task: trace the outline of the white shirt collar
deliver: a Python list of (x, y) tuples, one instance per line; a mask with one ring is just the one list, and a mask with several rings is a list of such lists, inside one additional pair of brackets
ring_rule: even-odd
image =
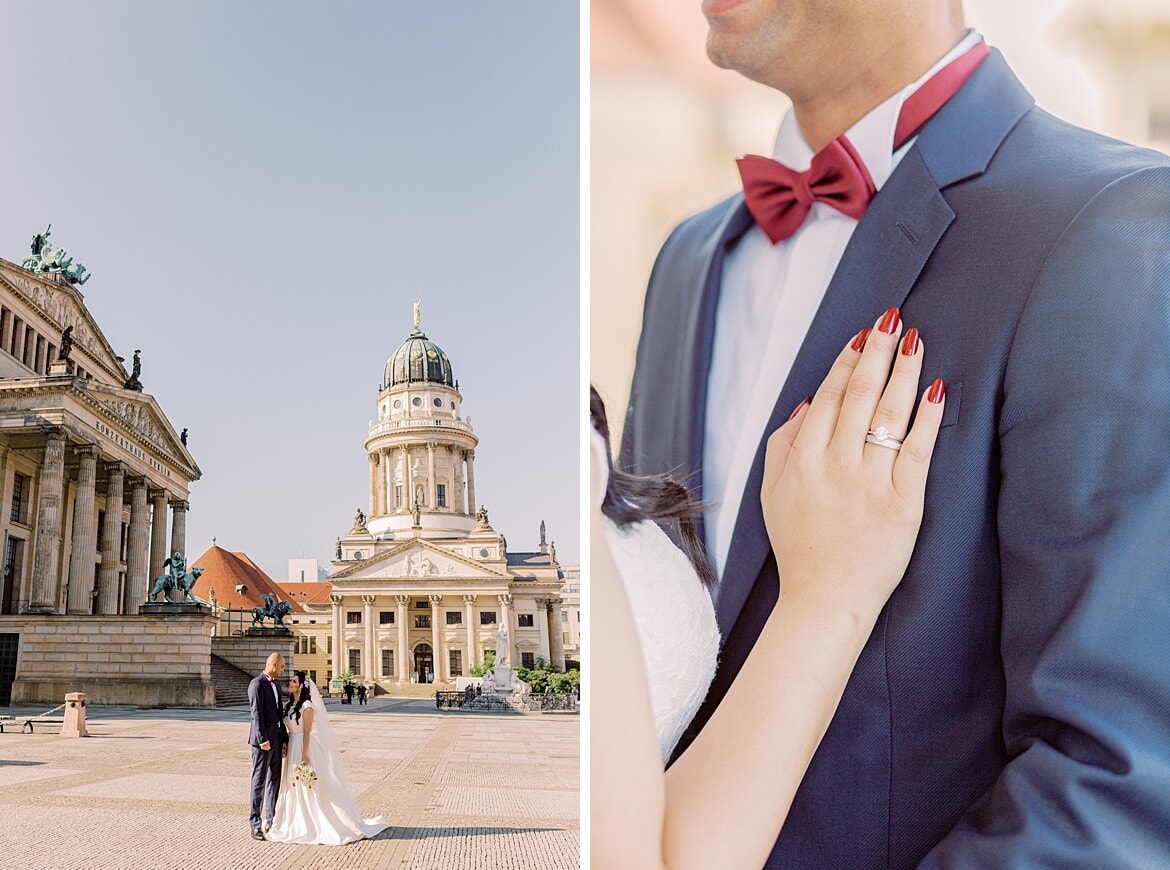
[[(861, 157), (878, 190), (882, 187), (905, 152), (914, 142), (913, 138), (904, 144), (896, 156), (891, 152), (898, 118), (904, 102), (940, 69), (982, 41), (982, 37), (976, 30), (969, 30), (963, 39), (918, 79), (873, 109), (847, 131), (846, 135)], [(808, 169), (814, 153), (804, 140), (793, 112), (789, 110), (780, 125), (773, 154), (775, 159), (798, 171)]]

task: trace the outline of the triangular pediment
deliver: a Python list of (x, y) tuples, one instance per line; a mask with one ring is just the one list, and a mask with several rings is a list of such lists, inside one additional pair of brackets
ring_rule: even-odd
[(117, 424), (141, 436), (172, 457), (180, 458), (196, 471), (196, 480), (198, 475), (194, 461), (181, 439), (162, 412), (153, 396), (141, 392), (116, 388), (87, 381), (84, 390), (106, 413), (108, 420), (111, 414)]
[(444, 577), (496, 580), (510, 580), (508, 575), (426, 540), (414, 539), (392, 548), (335, 573), (331, 580), (347, 580), (389, 578), (431, 578), (440, 579)]
[(84, 304), (82, 296), (76, 288), (53, 275), (30, 272), (11, 262), (0, 259), (0, 280), (13, 295), (28, 306), (35, 316), (31, 320), (38, 331), (56, 340), (67, 327), (72, 327), (73, 350), (70, 358), (99, 382), (120, 386), (128, 379), (125, 369), (94, 319)]

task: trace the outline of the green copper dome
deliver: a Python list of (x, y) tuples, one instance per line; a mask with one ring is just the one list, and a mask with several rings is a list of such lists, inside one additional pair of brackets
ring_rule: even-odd
[(417, 328), (388, 359), (385, 369), (385, 384), (387, 388), (397, 385), (413, 383), (438, 383), (453, 388), (455, 384), (450, 361), (445, 353)]

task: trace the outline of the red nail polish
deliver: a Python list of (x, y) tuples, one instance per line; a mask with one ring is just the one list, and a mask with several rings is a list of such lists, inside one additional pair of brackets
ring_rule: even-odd
[(932, 403), (936, 404), (941, 402), (945, 395), (945, 384), (941, 378), (936, 378), (927, 392), (927, 400)]
[(811, 397), (806, 397), (793, 411), (788, 419), (791, 420), (795, 418), (802, 409), (811, 403)]
[(883, 315), (878, 325), (878, 329), (882, 332), (888, 334), (894, 334), (898, 329), (900, 322), (900, 313), (898, 307), (890, 307)]
[(850, 346), (854, 351), (861, 352), (865, 345), (867, 339), (872, 330), (870, 327), (864, 327), (858, 334)]
[(920, 345), (918, 329), (912, 327), (904, 337), (901, 346), (901, 354), (908, 356), (914, 355), (918, 352)]

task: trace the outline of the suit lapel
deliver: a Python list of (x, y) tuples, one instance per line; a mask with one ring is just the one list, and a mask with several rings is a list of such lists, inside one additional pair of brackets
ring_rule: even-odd
[(858, 224), (799, 351), (764, 432), (746, 484), (717, 601), (717, 613), (721, 635), (727, 638), (767, 558), (769, 546), (758, 496), (762, 485), (764, 450), (768, 435), (782, 424), (802, 398), (813, 394), (841, 349), (856, 330), (873, 322), (888, 307), (902, 305), (955, 215), (940, 191), (945, 187), (985, 171), (999, 145), (1033, 103), (999, 54), (995, 50), (965, 85), (928, 123)]
[[(695, 276), (695, 288), (685, 297), (694, 300), (684, 323), (680, 360), (684, 363), (676, 368), (677, 375), (681, 380), (674, 393), (682, 403), (678, 419), (686, 422), (686, 426), (673, 426), (676, 440), (673, 455), (687, 457), (688, 484), (696, 498), (702, 499), (702, 472), (708, 377), (713, 351), (717, 309), (721, 287), (723, 266), (727, 251), (752, 225), (753, 221), (741, 197), (732, 200), (724, 217), (706, 243), (696, 252), (699, 258), (699, 267), (688, 271)], [(702, 514), (695, 518), (699, 540), (706, 540)]]

